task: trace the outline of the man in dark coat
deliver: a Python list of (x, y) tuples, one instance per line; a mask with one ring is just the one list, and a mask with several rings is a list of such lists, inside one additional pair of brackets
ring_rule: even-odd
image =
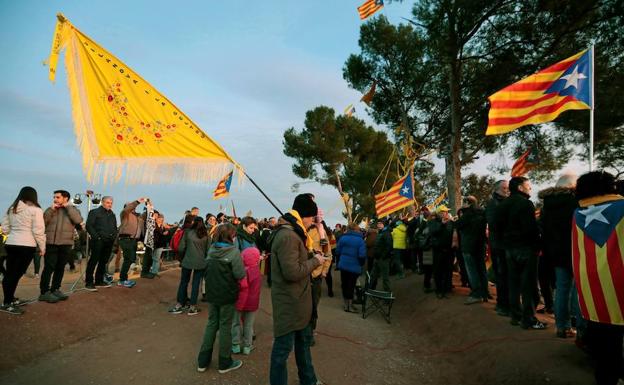
[(305, 385), (316, 384), (317, 380), (310, 352), (312, 337), (310, 322), (312, 314), (312, 297), (310, 275), (312, 271), (323, 263), (324, 259), (320, 252), (311, 256), (312, 240), (308, 238), (306, 230), (312, 225), (318, 210), (311, 194), (301, 194), (295, 198), (292, 210), (279, 219), (277, 228), (271, 235), (271, 263), (272, 279), (271, 300), (272, 298), (274, 338), (271, 356), (270, 371), (270, 385), (287, 385), (287, 359), (294, 347), (300, 383)]
[(379, 232), (376, 238), (375, 243), (372, 248), (375, 260), (371, 280), (371, 288), (376, 290), (377, 283), (380, 276), (382, 280), (383, 290), (390, 292), (391, 290), (389, 277), (390, 261), (393, 247), (390, 226), (386, 224), (386, 221), (379, 219), (377, 222), (377, 228)]
[(469, 196), (464, 199), (462, 210), (462, 214), (456, 222), (455, 227), (458, 232), (461, 239), (460, 248), (465, 264), (471, 288), (471, 293), (465, 303), (467, 305), (482, 302), (487, 302), (489, 294), (487, 274), (485, 262), (486, 220), (484, 210), (478, 207), (477, 199), (473, 196)]
[(509, 196), (509, 185), (507, 180), (500, 180), (495, 183), (491, 199), (487, 203), (485, 211), (488, 228), (490, 252), (491, 259), (496, 281), (496, 290), (497, 298), (496, 311), (498, 315), (505, 316), (509, 316), (509, 298), (508, 271), (503, 241), (502, 238), (496, 228), (496, 214), (497, 208), (502, 201)]
[(543, 258), (554, 266), (556, 279), (556, 296), (554, 304), (555, 319), (558, 337), (563, 338), (574, 336), (571, 327), (571, 315), (576, 316), (576, 322), (577, 330), (582, 329), (584, 323), (580, 313), (578, 297), (575, 287), (572, 264), (572, 220), (578, 204), (575, 194), (576, 175), (564, 175), (557, 181), (556, 186), (542, 190), (539, 194), (539, 198), (543, 200), (543, 207), (541, 211), (541, 220), (543, 229), (542, 240), (544, 254)]
[[(512, 325), (520, 325), (526, 329), (543, 329), (547, 326), (535, 318), (535, 307), (534, 298), (537, 276), (537, 250), (539, 243), (539, 235), (535, 213), (535, 207), (529, 198), (532, 188), (530, 181), (524, 177), (513, 177), (509, 184), (511, 195), (502, 202), (497, 209), (496, 218), (496, 229), (502, 237), (505, 246), (506, 258), (509, 270), (509, 284), (511, 320)], [(522, 304), (519, 298), (522, 297)]]
[(112, 250), (114, 242), (117, 236), (117, 224), (114, 212), (112, 212), (113, 198), (109, 196), (102, 197), (101, 206), (89, 212), (86, 224), (86, 228), (91, 240), (91, 251), (87, 266), (85, 278), (85, 289), (89, 291), (97, 291), (96, 286), (108, 286), (104, 281), (104, 275)]

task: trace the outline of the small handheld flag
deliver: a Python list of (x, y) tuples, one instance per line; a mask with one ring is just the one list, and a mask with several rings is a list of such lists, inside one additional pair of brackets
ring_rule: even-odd
[(519, 158), (514, 164), (511, 171), (511, 177), (525, 176), (530, 170), (536, 167), (539, 163), (539, 155), (536, 147), (530, 147), (526, 152), (522, 154)]
[(581, 52), (502, 89), (489, 97), (490, 106), (486, 135), (504, 134), (522, 126), (553, 121), (564, 111), (569, 110), (591, 109), (593, 105), (592, 94), (592, 80), (593, 72), (592, 63), (593, 49), (588, 49)]
[(231, 184), (233, 173), (233, 171), (230, 171), (225, 177), (220, 180), (216, 188), (213, 193), (213, 200), (228, 196)]
[(361, 20), (363, 20), (371, 16), (379, 10), (384, 7), (383, 0), (367, 0), (358, 8), (358, 12)]

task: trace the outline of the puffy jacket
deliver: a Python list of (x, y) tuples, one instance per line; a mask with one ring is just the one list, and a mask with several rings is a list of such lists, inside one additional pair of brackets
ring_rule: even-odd
[(338, 268), (352, 273), (361, 274), (362, 268), (367, 256), (365, 243), (361, 232), (350, 230), (339, 239), (336, 249), (336, 252), (339, 256)]
[(79, 211), (74, 205), (68, 205), (67, 207), (53, 208), (54, 207), (47, 208), (43, 215), (44, 219), (46, 235), (46, 243), (52, 245), (74, 245), (74, 237), (75, 225), (80, 224), (83, 220)]
[(246, 272), (246, 276), (239, 281), (239, 290), (238, 299), (236, 303), (236, 309), (239, 311), (256, 312), (259, 306), (261, 288), (262, 280), (259, 266), (260, 256), (259, 250), (254, 247), (249, 247), (244, 250), (241, 255)]
[(399, 249), (403, 250), (407, 248), (407, 229), (406, 225), (401, 222), (392, 230), (393, 248), (395, 249)]
[(208, 254), (205, 278), (205, 283), (207, 302), (217, 305), (235, 304), (238, 300), (239, 286), (239, 281), (246, 276), (245, 268), (243, 264), (239, 250), (233, 244), (218, 242), (211, 246)]
[(183, 258), (181, 264), (181, 266), (187, 269), (201, 270), (205, 269), (207, 264), (206, 257), (210, 244), (210, 236), (208, 235), (200, 239), (194, 229), (189, 229), (184, 232), (178, 247), (178, 252)]
[(8, 213), (3, 219), (2, 226), (3, 233), (8, 235), (5, 245), (10, 245), (34, 247), (38, 246), (41, 251), (45, 251), (46, 241), (45, 228), (42, 209), (36, 206), (28, 205), (21, 201), (18, 201), (16, 212), (14, 213), (11, 207)]

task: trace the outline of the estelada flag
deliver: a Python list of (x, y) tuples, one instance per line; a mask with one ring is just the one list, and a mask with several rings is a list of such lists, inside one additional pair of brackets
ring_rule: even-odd
[(213, 193), (213, 200), (228, 196), (231, 184), (233, 173), (233, 171), (230, 171), (227, 175), (222, 178), (219, 182)]
[(579, 202), (581, 207), (576, 210), (573, 218), (572, 229), (572, 247), (573, 269), (579, 300), (580, 307), (583, 318), (602, 323), (618, 325), (624, 325), (624, 197), (613, 194), (586, 199)]
[(389, 190), (375, 195), (375, 206), (378, 219), (379, 218), (386, 216), (396, 211), (414, 204), (414, 194), (412, 173), (411, 170), (408, 174), (396, 181)]
[(354, 108), (353, 104), (349, 104), (345, 109), (344, 111), (344, 115), (348, 117), (352, 117), (353, 113), (355, 112), (355, 108)]
[(162, 183), (179, 181), (194, 182), (208, 182), (218, 178), (234, 165), (240, 167), (227, 152), (170, 100), (124, 63), (79, 30), (59, 13), (49, 62), (49, 78), (54, 81), (60, 52), (65, 48), (65, 62), (72, 106), (74, 128), (83, 158), (83, 166), (88, 180), (95, 183), (99, 180), (117, 182), (124, 172), (128, 183)]
[(371, 16), (379, 10), (384, 6), (383, 0), (366, 0), (361, 6), (357, 8), (361, 21)]
[(526, 152), (522, 154), (514, 164), (511, 171), (511, 177), (525, 176), (530, 170), (536, 167), (539, 163), (539, 155), (536, 147), (532, 145)]
[(371, 87), (367, 93), (363, 95), (360, 101), (366, 103), (369, 107), (374, 95), (376, 91), (376, 81), (374, 81), (371, 86)]
[(563, 112), (567, 110), (573, 110), (590, 109), (593, 104), (591, 88), (592, 84), (592, 50), (585, 50), (500, 90), (488, 98), (490, 105), (486, 135), (493, 135), (507, 133), (521, 126), (548, 122), (554, 120)]

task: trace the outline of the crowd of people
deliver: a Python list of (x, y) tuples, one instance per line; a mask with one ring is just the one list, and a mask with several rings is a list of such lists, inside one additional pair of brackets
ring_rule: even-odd
[[(200, 313), (199, 301), (208, 302), (208, 321), (197, 357), (197, 370), (203, 372), (210, 366), (218, 333), (218, 372), (223, 373), (240, 368), (243, 362), (232, 355), (250, 355), (254, 348), (254, 320), (259, 304), (264, 273), (271, 292), (274, 336), (270, 368), (270, 384), (287, 384), (287, 359), (294, 349), (300, 384), (318, 384), (309, 348), (314, 345), (323, 281), (329, 297), (334, 297), (332, 271), (339, 270), (344, 311), (357, 314), (363, 280), (374, 290), (380, 281), (384, 291), (392, 292), (390, 275), (403, 279), (409, 270), (423, 276), (423, 290), (442, 301), (454, 293), (453, 274), (458, 269), (461, 284), (471, 289), (464, 303), (470, 305), (496, 300), (496, 315), (509, 318), (509, 323), (530, 330), (542, 330), (549, 326), (535, 316), (539, 312), (554, 314), (556, 338), (576, 338), (576, 343), (596, 358), (596, 378), (599, 384), (615, 384), (623, 372), (622, 343), (624, 336), (624, 219), (624, 200), (621, 182), (602, 170), (581, 176), (563, 175), (554, 186), (539, 192), (539, 209), (531, 202), (532, 184), (525, 176), (496, 182), (490, 200), (482, 204), (473, 196), (465, 196), (455, 217), (444, 204), (432, 210), (412, 207), (400, 216), (373, 219), (364, 226), (352, 223), (329, 229), (312, 193), (297, 195), (290, 211), (278, 218), (258, 220), (250, 216), (229, 218), (223, 213), (201, 216), (197, 207), (187, 211), (180, 223), (170, 226), (145, 197), (125, 204), (118, 218), (112, 210), (113, 197), (102, 197), (100, 206), (88, 212), (86, 223), (70, 201), (69, 191), (55, 190), (52, 206), (42, 211), (33, 187), (23, 187), (3, 218), (2, 229), (7, 236), (3, 264), (3, 311), (23, 315), (22, 301), (15, 297), (16, 286), (37, 253), (44, 258), (39, 301), (53, 303), (69, 299), (60, 289), (66, 264), (74, 259), (72, 249), (84, 254), (79, 236), (86, 231), (91, 244), (84, 280), (86, 290), (93, 292), (114, 285), (109, 265), (114, 256), (123, 256), (116, 285), (131, 290), (137, 282), (129, 279), (129, 269), (136, 260), (139, 244), (144, 243), (140, 277), (151, 280), (158, 275), (162, 252), (169, 249), (180, 263), (180, 279), (175, 302), (167, 312), (192, 316)], [(136, 212), (141, 203), (146, 207), (142, 214)]]

